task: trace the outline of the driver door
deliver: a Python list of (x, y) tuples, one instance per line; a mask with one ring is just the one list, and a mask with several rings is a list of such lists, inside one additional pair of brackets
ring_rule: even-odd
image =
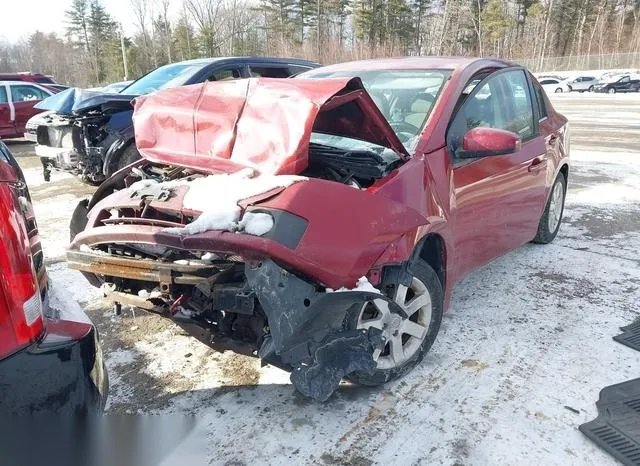
[[(529, 80), (524, 70), (519, 68), (498, 71), (486, 78), (476, 86), (460, 108), (450, 126), (447, 142), (453, 158), (453, 186), (456, 205), (455, 214), (454, 240), (459, 269), (462, 275), (488, 262), (498, 256), (533, 239), (545, 203), (547, 158), (545, 140), (540, 134), (537, 112), (534, 108)], [(519, 134), (522, 146), (512, 154), (482, 157), (473, 159), (456, 159), (455, 154), (465, 133), (470, 129), (481, 126), (503, 129)]]

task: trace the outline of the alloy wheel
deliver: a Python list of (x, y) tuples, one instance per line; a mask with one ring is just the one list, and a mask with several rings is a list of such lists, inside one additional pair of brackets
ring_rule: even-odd
[(432, 304), (429, 292), (424, 282), (413, 276), (410, 286), (398, 285), (393, 300), (405, 312), (404, 316), (391, 311), (388, 300), (380, 299), (374, 299), (364, 304), (358, 317), (357, 328), (362, 329), (375, 328), (381, 330), (384, 341), (384, 347), (374, 351), (373, 357), (378, 369), (391, 369), (401, 366), (411, 359), (419, 350), (428, 333), (432, 315)]

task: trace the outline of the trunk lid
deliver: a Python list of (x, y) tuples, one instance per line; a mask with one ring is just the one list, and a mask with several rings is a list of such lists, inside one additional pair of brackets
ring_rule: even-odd
[(134, 122), (136, 142), (141, 155), (150, 161), (183, 166), (211, 173), (234, 172), (249, 166), (262, 173), (281, 174), (298, 174), (307, 167), (309, 142), (312, 132), (316, 132), (358, 139), (392, 149), (403, 156), (407, 156), (406, 150), (358, 78), (308, 79), (285, 79), (254, 78), (223, 82), (211, 82), (161, 91), (135, 98)]

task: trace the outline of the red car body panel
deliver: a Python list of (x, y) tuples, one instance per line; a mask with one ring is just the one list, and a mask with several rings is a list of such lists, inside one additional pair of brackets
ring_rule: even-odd
[[(217, 231), (184, 236), (162, 233), (163, 227), (151, 225), (100, 225), (110, 207), (131, 201), (115, 194), (92, 207), (86, 231), (76, 237), (71, 248), (114, 242), (136, 242), (165, 245), (183, 249), (234, 252), (246, 257), (271, 257), (328, 287), (353, 287), (357, 278), (368, 273), (372, 282), (376, 283), (376, 271), (385, 265), (402, 263), (412, 257), (424, 236), (437, 235), (443, 243), (445, 305), (449, 302), (454, 284), (468, 272), (533, 239), (552, 186), (560, 170), (569, 164), (565, 144), (566, 118), (556, 112), (545, 97), (547, 116), (540, 121), (535, 136), (519, 145), (514, 153), (455, 162), (447, 147), (446, 134), (460, 96), (472, 77), (482, 71), (491, 72), (517, 65), (494, 59), (417, 58), (378, 60), (335, 65), (310, 72), (405, 69), (451, 69), (450, 79), (445, 83), (426, 122), (416, 149), (409, 160), (365, 190), (357, 190), (334, 182), (312, 179), (294, 184), (256, 202), (255, 206), (287, 211), (307, 220), (309, 225), (295, 251), (267, 238)], [(193, 86), (162, 92), (136, 101), (136, 138), (142, 155), (150, 161), (181, 165), (209, 173), (235, 171), (246, 165), (275, 174), (298, 173), (306, 166), (309, 135), (315, 124), (325, 124), (325, 129), (370, 141), (375, 141), (400, 151), (388, 125), (358, 80), (341, 79), (277, 81), (263, 79)], [(370, 117), (360, 129), (353, 126), (357, 119), (322, 123), (321, 114), (347, 95)], [(152, 204), (156, 208), (180, 211), (180, 196), (169, 202)]]
[[(141, 155), (150, 161), (184, 166), (208, 172), (233, 172), (246, 167), (252, 167), (263, 173), (297, 174), (308, 166), (308, 146), (312, 130), (361, 139), (405, 153), (403, 146), (357, 78), (346, 78), (322, 80), (255, 78), (250, 79), (221, 82), (210, 82), (163, 91), (136, 98), (134, 118), (136, 143)], [(340, 107), (347, 109), (338, 115), (333, 111)]]

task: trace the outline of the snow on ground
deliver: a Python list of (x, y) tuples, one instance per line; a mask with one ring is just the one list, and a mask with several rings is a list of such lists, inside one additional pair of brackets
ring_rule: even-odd
[[(577, 431), (577, 425), (596, 417), (595, 402), (602, 387), (640, 376), (640, 353), (611, 340), (620, 327), (640, 316), (640, 130), (640, 107), (635, 96), (599, 96), (579, 94), (552, 98), (556, 107), (571, 118), (572, 163), (565, 219), (557, 239), (551, 246), (527, 245), (474, 272), (458, 285), (435, 345), (422, 364), (404, 379), (375, 390), (343, 384), (335, 396), (323, 405), (308, 401), (294, 391), (285, 372), (269, 366), (261, 368), (258, 360), (229, 353), (215, 353), (172, 324), (156, 316), (128, 309), (117, 318), (79, 273), (68, 270), (63, 262), (49, 266), (49, 275), (67, 284), (100, 330), (111, 382), (108, 413), (166, 413), (198, 415), (196, 429), (162, 464), (226, 464), (429, 464), (466, 465), (487, 464), (612, 465), (617, 463)], [(62, 213), (48, 210), (71, 208), (72, 196), (82, 197), (84, 189), (70, 179), (56, 179), (60, 186), (45, 193), (41, 184), (32, 188), (45, 245), (62, 246), (67, 220)], [(24, 166), (32, 162), (30, 156), (18, 160)]]

